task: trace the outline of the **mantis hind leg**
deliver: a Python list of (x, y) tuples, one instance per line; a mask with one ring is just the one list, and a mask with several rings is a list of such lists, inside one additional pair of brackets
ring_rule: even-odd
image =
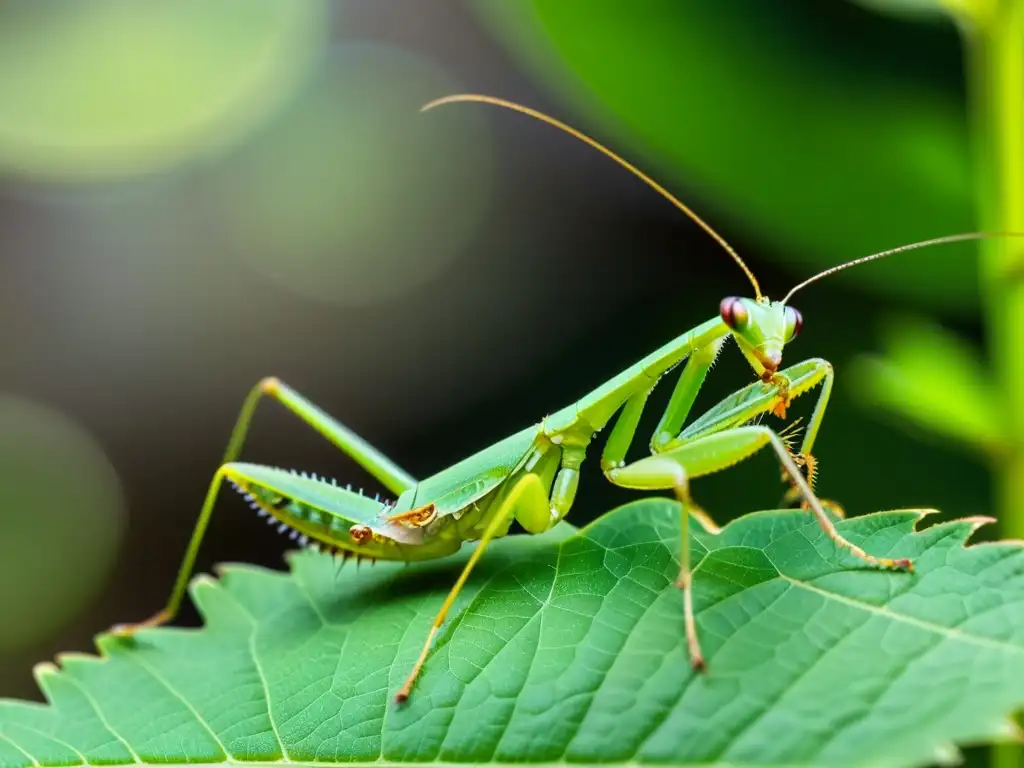
[(548, 515), (549, 497), (539, 475), (528, 473), (521, 477), (501, 499), (476, 547), (436, 616), (420, 654), (410, 674), (396, 695), (396, 701), (403, 702), (407, 700), (414, 684), (428, 656), (435, 637), (473, 569), (491, 540), (506, 531), (512, 518), (521, 515), (526, 518)]
[(188, 582), (203, 538), (215, 505), (220, 488), (226, 475), (223, 465), (215, 474), (209, 487), (189, 544), (181, 564), (173, 589), (166, 605), (163, 609), (144, 621), (133, 624), (124, 624), (113, 627), (111, 631), (115, 634), (124, 637), (129, 637), (142, 629), (159, 626), (173, 619), (178, 611), (188, 586)]
[(171, 595), (165, 608), (143, 622), (115, 627), (113, 631), (120, 636), (130, 636), (140, 629), (161, 625), (173, 619), (180, 607), (203, 538), (214, 508), (219, 490), (225, 475), (225, 465), (238, 459), (257, 405), (264, 396), (272, 397), (359, 464), (389, 489), (398, 494), (416, 485), (416, 480), (368, 443), (307, 399), (277, 379), (270, 377), (262, 380), (251, 390), (244, 402), (232, 431), (222, 464), (211, 482), (175, 582)]
[(256, 406), (265, 395), (276, 400), (356, 462), (397, 496), (416, 485), (417, 481), (386, 456), (341, 423), (275, 377), (269, 377), (262, 380), (251, 390), (243, 404), (229, 441), (222, 464), (236, 460), (241, 452)]

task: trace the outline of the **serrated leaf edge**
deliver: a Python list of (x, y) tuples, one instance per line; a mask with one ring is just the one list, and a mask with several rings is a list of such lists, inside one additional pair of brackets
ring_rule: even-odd
[[(934, 529), (953, 529), (966, 527), (966, 532), (953, 534), (960, 538), (960, 549), (994, 546), (1024, 548), (1024, 540), (1011, 539), (970, 543), (971, 538), (982, 526), (997, 522), (994, 517), (979, 515), (962, 517), (942, 522), (923, 530), (917, 528), (923, 519), (940, 512), (933, 508), (899, 508), (863, 514), (841, 522), (845, 523), (873, 518), (907, 516), (912, 518), (911, 535), (919, 535)], [(102, 664), (110, 658), (104, 648), (113, 636), (105, 632), (94, 636), (97, 654), (74, 651), (57, 654), (54, 662), (39, 662), (33, 668), (33, 674), (46, 700), (46, 704), (0, 698), (0, 702), (11, 701), (16, 704), (43, 707), (54, 705), (42, 681), (47, 677), (60, 675), (67, 663)], [(284, 757), (282, 744), (282, 757), (273, 761), (245, 761), (230, 757), (216, 766), (271, 766), (275, 765), (312, 766), (319, 768), (350, 768), (361, 765), (373, 766), (377, 768), (403, 768), (411, 764), (385, 761), (362, 763), (297, 762)], [(251, 564), (235, 562), (218, 563), (212, 569), (221, 577), (241, 569), (258, 571), (280, 578), (291, 578), (294, 574), (294, 559), (303, 550), (288, 550), (283, 558), (288, 566), (287, 572)], [(882, 613), (895, 620), (920, 624), (931, 631), (956, 634), (955, 630), (925, 622), (917, 622), (899, 614), (893, 614), (872, 605), (858, 601), (787, 578), (780, 571), (778, 578), (822, 593), (830, 598), (853, 603), (859, 608)], [(986, 730), (986, 739), (993, 741), (1024, 741), (1024, 733), (1008, 715)], [(793, 514), (797, 509), (755, 511), (730, 521), (718, 534), (707, 534), (716, 537), (729, 528), (750, 523), (750, 518)], [(145, 629), (145, 633), (174, 633), (195, 634), (206, 630), (207, 617), (203, 614), (204, 624), (195, 628), (166, 627)], [(195, 589), (218, 586), (218, 579), (208, 574), (198, 574), (189, 584), (189, 592), (194, 597)], [(936, 745), (935, 759), (954, 758), (960, 753), (956, 742)], [(678, 768), (734, 768), (731, 763), (681, 764)], [(152, 765), (142, 761), (133, 748), (105, 723), (104, 724), (125, 746), (137, 765)], [(463, 768), (470, 763), (427, 762), (422, 765), (438, 768)], [(584, 764), (556, 763), (529, 763), (539, 768), (560, 767), (583, 768)], [(570, 538), (583, 536), (606, 515), (575, 531)], [(631, 768), (645, 768), (645, 764), (633, 762), (615, 764)], [(613, 510), (617, 511), (634, 504), (648, 503), (651, 499), (640, 499)], [(792, 764), (773, 764), (765, 768), (786, 768)], [(512, 764), (486, 763), (494, 768), (503, 768)], [(38, 766), (33, 758), (18, 746), (18, 751), (24, 753)], [(68, 745), (77, 755), (79, 750)], [(67, 678), (78, 687), (77, 681)], [(811, 517), (808, 524), (815, 524)]]

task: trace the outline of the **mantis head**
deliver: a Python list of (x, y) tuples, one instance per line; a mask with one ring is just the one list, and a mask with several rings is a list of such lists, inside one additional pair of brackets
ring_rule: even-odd
[(799, 311), (781, 302), (770, 301), (766, 298), (754, 299), (727, 296), (720, 304), (720, 315), (756, 374), (766, 382), (771, 380), (781, 364), (783, 348), (801, 331), (802, 317)]

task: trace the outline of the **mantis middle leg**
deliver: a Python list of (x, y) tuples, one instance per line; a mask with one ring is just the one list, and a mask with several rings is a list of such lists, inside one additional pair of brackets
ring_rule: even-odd
[(320, 408), (275, 377), (268, 377), (263, 379), (251, 390), (243, 404), (229, 441), (222, 464), (236, 460), (241, 452), (256, 406), (264, 395), (276, 400), (356, 462), (392, 492), (398, 495), (416, 485), (417, 481), (386, 456)]

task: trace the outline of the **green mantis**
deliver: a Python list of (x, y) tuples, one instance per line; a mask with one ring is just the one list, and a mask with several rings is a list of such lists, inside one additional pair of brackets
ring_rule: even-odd
[[(842, 537), (812, 489), (815, 461), (812, 453), (832, 389), (834, 373), (828, 361), (814, 357), (782, 370), (783, 349), (800, 333), (801, 314), (788, 303), (796, 290), (840, 269), (912, 248), (989, 236), (981, 233), (954, 235), (896, 248), (834, 267), (796, 286), (782, 301), (769, 301), (744, 261), (708, 224), (645, 174), (603, 146), (561, 122), (523, 106), (491, 97), (463, 95), (432, 101), (424, 110), (454, 102), (484, 102), (527, 114), (579, 138), (645, 181), (711, 235), (741, 267), (753, 287), (754, 298), (724, 298), (715, 316), (671, 340), (572, 403), (429, 478), (417, 480), (338, 421), (274, 377), (263, 380), (248, 394), (237, 420), (223, 462), (213, 477), (166, 608), (145, 622), (115, 628), (122, 636), (172, 620), (180, 606), (198, 551), (224, 480), (235, 486), (259, 514), (303, 545), (311, 545), (349, 557), (410, 562), (444, 557), (458, 550), (466, 540), (479, 542), (437, 614), (415, 665), (395, 697), (400, 702), (407, 699), (449, 610), (490, 541), (507, 533), (514, 520), (533, 535), (550, 529), (571, 511), (585, 458), (599, 433), (611, 426), (600, 452), (600, 467), (606, 479), (617, 486), (644, 491), (670, 490), (678, 501), (682, 533), (678, 585), (681, 589), (686, 643), (694, 670), (705, 669), (693, 608), (689, 525), (692, 517), (709, 533), (719, 530), (709, 515), (693, 502), (689, 480), (731, 467), (766, 447), (775, 454), (793, 496), (809, 511), (836, 546), (868, 566), (912, 571), (911, 560), (875, 556)], [(398, 498), (393, 503), (372, 499), (313, 476), (237, 461), (258, 403), (265, 397), (273, 398), (359, 464)], [(757, 378), (687, 424), (694, 400), (719, 352), (732, 337)], [(650, 455), (628, 462), (648, 396), (666, 374), (682, 364), (681, 373), (649, 443)], [(757, 421), (768, 412), (783, 418), (792, 399), (820, 387), (798, 449), (794, 450), (790, 439)]]

